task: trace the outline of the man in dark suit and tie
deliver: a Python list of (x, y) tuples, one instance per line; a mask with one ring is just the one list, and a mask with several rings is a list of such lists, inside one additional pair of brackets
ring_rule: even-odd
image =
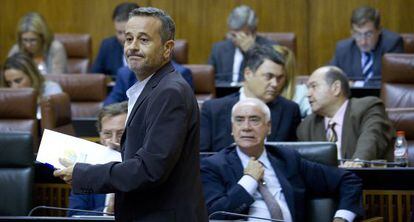
[(127, 66), (127, 63), (123, 53), (123, 47), (125, 40), (125, 26), (128, 19), (128, 13), (134, 9), (140, 7), (135, 3), (126, 2), (118, 5), (113, 11), (112, 18), (116, 34), (115, 36), (112, 36), (103, 40), (100, 47), (99, 52), (92, 66), (91, 71), (93, 73), (101, 73), (115, 77), (118, 69), (122, 67)]
[(380, 24), (380, 14), (378, 10), (370, 7), (365, 6), (356, 9), (353, 11), (351, 19), (351, 28), (352, 37), (341, 41), (337, 44), (335, 54), (330, 64), (342, 69), (351, 80), (360, 79), (364, 85), (376, 79), (377, 83), (381, 76), (381, 66), (382, 56), (386, 53), (403, 53), (403, 41), (401, 36), (395, 33), (382, 28)]
[[(238, 102), (232, 109), (232, 133), (236, 144), (226, 148), (214, 155), (203, 159), (201, 168), (203, 185), (209, 215), (218, 211), (225, 211), (259, 217), (277, 219), (289, 222), (296, 221), (306, 221), (306, 203), (305, 199), (312, 195), (318, 196), (329, 195), (338, 196), (339, 201), (338, 208), (333, 221), (353, 221), (356, 216), (362, 214), (363, 210), (360, 202), (362, 194), (362, 184), (360, 179), (349, 172), (308, 161), (304, 159), (295, 151), (290, 149), (264, 145), (265, 139), (270, 132), (272, 126), (269, 108), (261, 100), (250, 98)], [(218, 215), (213, 219), (239, 219), (223, 215)]]
[(284, 62), (282, 56), (271, 47), (265, 46), (256, 46), (247, 53), (246, 60), (246, 67), (244, 70), (245, 79), (239, 92), (229, 95), (225, 97), (204, 102), (201, 113), (201, 130), (200, 151), (218, 151), (234, 142), (233, 138), (230, 133), (231, 131), (231, 107), (239, 101), (248, 98), (258, 98), (267, 104), (271, 110), (272, 120), (272, 129), (267, 138), (268, 141), (292, 141), (296, 140), (296, 129), (301, 120), (299, 106), (294, 102), (286, 99), (279, 95), (286, 80), (286, 76), (283, 66)]
[[(350, 92), (348, 80), (342, 70), (333, 66), (326, 66), (318, 69), (313, 72), (308, 81), (308, 94), (309, 100), (313, 113), (305, 118), (298, 127), (297, 132), (298, 139), (302, 141), (327, 141), (336, 142), (338, 149), (338, 159), (358, 159), (363, 160), (386, 159), (392, 162), (393, 156), (392, 139), (394, 135), (393, 127), (387, 116), (384, 105), (380, 99), (376, 97), (353, 98), (349, 98)], [(345, 161), (344, 167), (355, 167), (362, 166), (360, 162)]]
[(226, 40), (214, 44), (208, 63), (214, 67), (216, 80), (226, 82), (241, 82), (243, 79), (243, 73), (245, 65), (244, 59), (245, 53), (255, 45), (264, 45), (266, 44), (271, 45), (276, 43), (265, 38), (257, 35), (256, 34), (258, 19), (253, 9), (246, 5), (242, 5), (235, 8), (228, 17), (227, 22), (229, 31), (226, 36)]
[(55, 171), (55, 175), (72, 184), (73, 192), (81, 194), (115, 192), (115, 220), (123, 221), (207, 221), (206, 211), (201, 186), (199, 160), (199, 118), (198, 105), (191, 87), (175, 70), (171, 62), (171, 56), (174, 44), (175, 25), (171, 17), (161, 10), (149, 7), (135, 9), (130, 13), (130, 17), (126, 25), (126, 40), (124, 49), (129, 68), (134, 71), (139, 81), (128, 90), (128, 114), (126, 126), (121, 142), (122, 162), (115, 162), (99, 165), (93, 165), (77, 163), (64, 169)]

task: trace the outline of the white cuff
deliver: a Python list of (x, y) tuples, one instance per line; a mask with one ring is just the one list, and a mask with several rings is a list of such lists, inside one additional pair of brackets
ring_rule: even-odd
[(343, 218), (350, 222), (354, 221), (354, 220), (356, 216), (356, 214), (348, 210), (341, 209), (341, 210), (336, 211), (335, 216), (333, 217), (338, 217)]
[(244, 175), (238, 182), (238, 184), (244, 188), (250, 195), (253, 195), (256, 191), (258, 187), (258, 183), (252, 176), (248, 175)]

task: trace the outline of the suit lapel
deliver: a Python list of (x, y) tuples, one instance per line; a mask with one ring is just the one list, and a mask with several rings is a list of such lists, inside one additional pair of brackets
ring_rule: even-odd
[(233, 65), (234, 61), (235, 47), (231, 41), (229, 39), (227, 43), (226, 42), (226, 47), (224, 47), (223, 54), (224, 54), (222, 58), (227, 61), (223, 61), (224, 68), (226, 66), (227, 66), (229, 70), (224, 69), (226, 73), (221, 73), (223, 74), (227, 77), (229, 77), (225, 80), (230, 81), (232, 81), (232, 75)]
[(350, 149), (354, 149), (354, 147), (350, 146), (349, 141), (351, 141), (355, 138), (350, 138), (351, 135), (353, 135), (352, 130), (352, 121), (348, 121), (350, 120), (351, 113), (352, 99), (349, 99), (349, 101), (344, 115), (341, 140), (341, 157), (346, 159), (351, 158), (353, 157), (348, 155), (350, 154), (348, 153), (355, 153)]
[(356, 44), (355, 39), (352, 46), (353, 47), (355, 48), (352, 50), (353, 64), (350, 64), (352, 68), (353, 73), (347, 73), (347, 75), (352, 76), (359, 77), (363, 77), (361, 61), (361, 52)]
[[(266, 147), (266, 151), (268, 155), (267, 155), (270, 162), (282, 188), (282, 191), (284, 195), (290, 212), (291, 212), (292, 220), (295, 221), (294, 196), (294, 194), (293, 189), (288, 179), (292, 176), (290, 171), (286, 166), (284, 163), (277, 158), (277, 147)], [(269, 152), (270, 149), (274, 149)]]
[(244, 173), (243, 167), (241, 163), (241, 161), (237, 154), (236, 148), (234, 145), (230, 151), (229, 150), (229, 155), (226, 155), (227, 161), (229, 163), (234, 175), (235, 175), (236, 180), (239, 180), (243, 175), (243, 171)]
[(270, 140), (272, 140), (276, 138), (277, 137), (276, 132), (278, 131), (279, 127), (280, 121), (282, 114), (281, 114), (283, 111), (281, 106), (278, 106), (279, 96), (277, 96), (275, 100), (269, 104), (268, 103), (269, 108), (271, 111), (271, 118), (272, 126), (271, 133), (267, 138)]
[[(231, 111), (233, 106), (240, 100), (240, 95), (238, 92), (237, 95), (233, 97), (229, 98), (228, 103), (225, 108), (225, 112), (222, 113), (225, 115), (226, 115), (230, 114), (229, 116), (226, 116), (225, 120), (227, 123), (225, 125), (226, 129), (227, 130), (223, 132), (229, 133), (227, 132), (232, 132), (231, 115)], [(231, 137), (233, 142), (234, 142), (232, 135)]]
[(129, 126), (136, 113), (137, 110), (145, 99), (150, 95), (151, 91), (155, 88), (164, 76), (169, 73), (174, 71), (174, 69), (171, 63), (172, 62), (169, 62), (166, 64), (153, 75), (149, 81), (148, 81), (140, 95), (135, 103), (130, 115), (127, 121), (127, 126)]
[(312, 140), (317, 141), (327, 141), (325, 125), (324, 120), (324, 118), (318, 115), (314, 114), (315, 115), (315, 120), (314, 124), (316, 124), (311, 128), (312, 132), (311, 131), (312, 135), (311, 138), (315, 138)]

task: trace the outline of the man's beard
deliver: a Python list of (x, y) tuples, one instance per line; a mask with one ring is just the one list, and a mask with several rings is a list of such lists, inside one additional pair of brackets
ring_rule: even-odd
[(147, 60), (139, 66), (137, 67), (130, 67), (130, 69), (134, 72), (137, 77), (138, 78), (142, 80), (143, 79), (156, 72), (162, 65), (164, 61), (163, 57), (160, 54), (158, 57), (152, 60)]

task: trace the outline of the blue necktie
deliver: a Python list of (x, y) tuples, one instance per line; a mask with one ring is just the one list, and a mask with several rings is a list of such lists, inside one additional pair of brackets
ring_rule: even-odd
[(364, 52), (366, 59), (364, 63), (362, 65), (362, 72), (366, 82), (371, 76), (372, 78), (373, 70), (373, 56), (371, 52)]

